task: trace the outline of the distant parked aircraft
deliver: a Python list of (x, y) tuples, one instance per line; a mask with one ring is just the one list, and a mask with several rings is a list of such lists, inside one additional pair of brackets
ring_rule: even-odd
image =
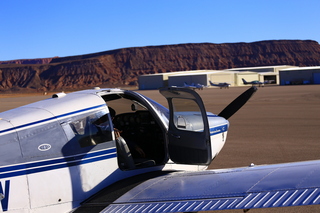
[(221, 88), (219, 89), (225, 88), (229, 88), (231, 84), (224, 82), (225, 83), (220, 83), (214, 84), (213, 82), (209, 81), (209, 82), (211, 86), (216, 86)]
[(259, 87), (262, 86), (263, 88), (264, 84), (268, 83), (268, 81), (262, 82), (261, 82), (257, 80), (252, 81), (248, 82), (243, 78), (242, 77), (243, 84), (248, 85), (249, 84), (253, 85), (251, 86), (258, 85)]
[(184, 87), (187, 88), (195, 90), (196, 89), (203, 90), (204, 87), (208, 87), (207, 86), (197, 83), (196, 85), (195, 83), (187, 84), (185, 81), (184, 83)]

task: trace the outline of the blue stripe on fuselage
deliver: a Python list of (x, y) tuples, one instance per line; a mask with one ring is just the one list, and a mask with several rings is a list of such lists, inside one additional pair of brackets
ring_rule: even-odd
[(222, 133), (228, 131), (228, 124), (226, 124), (224, 125), (211, 128), (210, 129), (210, 136)]
[(8, 210), (9, 193), (10, 189), (10, 180), (6, 180), (5, 182), (4, 189), (2, 188), (2, 184), (0, 181), (0, 195), (1, 193), (4, 197), (1, 200), (2, 212), (3, 210), (3, 212)]
[(18, 165), (8, 166), (0, 168), (0, 179), (5, 178), (13, 177), (17, 176), (37, 173), (47, 171), (74, 166), (95, 162), (107, 159), (116, 158), (116, 148), (110, 148), (112, 149), (103, 150), (91, 153), (84, 154), (72, 156), (69, 156), (65, 158), (54, 159), (38, 162), (25, 163)]

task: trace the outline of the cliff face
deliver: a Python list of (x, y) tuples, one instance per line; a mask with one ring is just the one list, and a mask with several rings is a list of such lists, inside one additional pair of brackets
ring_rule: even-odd
[[(53, 58), (41, 58), (37, 59), (22, 59), (6, 61), (0, 61), (0, 64), (46, 64), (51, 62)], [(56, 58), (58, 57), (53, 57)]]
[(137, 76), (144, 74), (148, 74), (189, 70), (196, 70), (207, 69), (218, 70), (239, 67), (265, 66), (280, 65), (311, 66), (320, 66), (320, 46), (317, 42), (309, 40), (272, 40), (249, 43), (234, 43), (216, 44), (208, 43), (171, 45), (128, 48), (109, 51), (91, 54), (59, 58), (51, 58), (50, 63), (34, 64), (0, 64), (0, 90), (21, 89), (31, 89), (44, 91), (51, 90), (77, 89), (101, 85), (110, 87), (124, 85), (137, 85)]

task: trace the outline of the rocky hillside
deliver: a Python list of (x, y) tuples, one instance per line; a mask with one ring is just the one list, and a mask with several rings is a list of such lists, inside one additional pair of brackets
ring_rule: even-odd
[[(14, 60), (4, 61), (0, 61), (0, 64), (46, 64), (51, 62), (53, 58), (39, 58), (40, 59), (22, 59)], [(58, 58), (59, 57), (54, 57), (54, 58)]]
[(137, 84), (137, 76), (144, 74), (170, 72), (186, 70), (195, 70), (208, 69), (217, 70), (240, 67), (283, 65), (308, 66), (320, 66), (320, 46), (316, 41), (306, 40), (272, 40), (249, 43), (226, 43), (222, 44), (202, 43), (195, 43), (174, 45), (154, 46), (130, 48), (119, 49), (91, 54), (68, 57), (57, 57), (46, 60), (41, 63), (10, 63), (0, 62), (0, 91), (15, 90), (31, 90), (44, 91), (59, 90), (78, 89), (96, 86), (102, 86), (111, 87)]

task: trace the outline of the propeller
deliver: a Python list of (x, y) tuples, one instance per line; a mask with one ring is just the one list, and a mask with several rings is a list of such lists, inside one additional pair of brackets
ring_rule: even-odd
[(253, 86), (244, 92), (234, 100), (218, 114), (218, 116), (228, 119), (242, 107), (252, 96), (257, 90), (258, 89), (254, 86)]

